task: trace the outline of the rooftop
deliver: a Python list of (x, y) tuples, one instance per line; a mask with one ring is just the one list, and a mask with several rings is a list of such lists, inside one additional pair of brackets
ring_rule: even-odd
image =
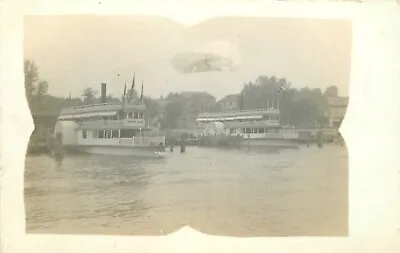
[(224, 97), (220, 100), (217, 102), (223, 102), (231, 100), (232, 102), (232, 100), (236, 101), (240, 95), (241, 94), (230, 94)]
[(348, 104), (349, 97), (329, 97), (328, 96), (327, 101), (329, 105), (329, 106), (334, 107), (338, 106), (341, 107), (346, 107)]
[(80, 106), (79, 106), (67, 108), (62, 109), (61, 114), (60, 112), (61, 115), (72, 114), (88, 113), (97, 112), (101, 112), (114, 111), (119, 110), (123, 108), (133, 109), (137, 108), (138, 109), (144, 109), (146, 105), (142, 104), (127, 104), (124, 106), (120, 103), (105, 103), (101, 104), (97, 104)]

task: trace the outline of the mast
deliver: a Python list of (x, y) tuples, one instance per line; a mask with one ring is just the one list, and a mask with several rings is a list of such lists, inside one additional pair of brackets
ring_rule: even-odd
[(142, 103), (143, 99), (143, 82), (142, 80), (141, 93), (140, 100)]

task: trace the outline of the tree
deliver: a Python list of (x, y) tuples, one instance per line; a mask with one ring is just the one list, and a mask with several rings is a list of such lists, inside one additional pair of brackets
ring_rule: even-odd
[(93, 104), (95, 103), (98, 98), (98, 96), (97, 98), (98, 92), (91, 88), (87, 88), (83, 90), (82, 96), (84, 104), (88, 105)]
[(164, 115), (164, 116), (162, 120), (162, 124), (164, 128), (171, 129), (177, 128), (178, 126), (179, 119), (182, 117), (183, 113), (183, 109), (182, 104), (178, 101), (173, 101), (168, 103), (167, 104), (165, 108)]
[(112, 94), (108, 94), (106, 98), (106, 102), (109, 103), (117, 103), (122, 101), (118, 98), (116, 96), (115, 98)]
[(131, 88), (127, 93), (126, 98), (127, 96), (127, 102), (129, 103), (134, 101), (138, 99), (139, 99), (139, 97), (137, 92), (134, 88), (133, 91)]
[(43, 100), (46, 95), (47, 95), (48, 89), (49, 86), (47, 81), (43, 80), (40, 80), (35, 88), (35, 91), (32, 98), (32, 107), (36, 109), (41, 109), (45, 107), (47, 107), (46, 106)]
[[(264, 76), (260, 76), (255, 81), (251, 81), (245, 84), (240, 94), (239, 99), (240, 104), (243, 109), (257, 109), (273, 107), (280, 109), (280, 120), (281, 124), (300, 125), (309, 125), (314, 124), (317, 122), (324, 122), (323, 114), (326, 107), (326, 97), (324, 97), (320, 89), (311, 89), (307, 87), (300, 89), (290, 89), (290, 83), (284, 78), (278, 78), (274, 76), (270, 77)], [(329, 94), (333, 94), (334, 88), (330, 88)]]
[(39, 79), (39, 71), (38, 67), (34, 61), (28, 60), (24, 60), (24, 65), (25, 87), (26, 96), (30, 110), (38, 111), (47, 107), (43, 100), (47, 95), (49, 86), (48, 81)]
[(158, 117), (158, 106), (157, 102), (149, 97), (144, 96), (143, 100), (146, 107), (146, 111), (145, 116), (146, 114), (146, 119), (151, 120), (153, 120), (157, 115)]
[(31, 106), (32, 99), (34, 95), (35, 89), (35, 87), (39, 79), (39, 74), (37, 65), (33, 61), (29, 60), (25, 60), (24, 63), (25, 84), (25, 88), (26, 96), (29, 106)]
[(337, 97), (339, 92), (338, 93), (338, 88), (335, 86), (331, 86), (327, 87), (324, 93), (324, 96), (331, 97)]

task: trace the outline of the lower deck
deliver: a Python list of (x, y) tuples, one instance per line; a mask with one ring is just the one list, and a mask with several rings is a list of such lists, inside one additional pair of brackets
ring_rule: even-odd
[(55, 135), (58, 141), (64, 146), (66, 145), (71, 146), (102, 146), (125, 147), (147, 147), (145, 146), (154, 147), (165, 146), (165, 136), (159, 133), (152, 131), (148, 128), (144, 129), (123, 129), (125, 128), (117, 129), (86, 129), (77, 127), (75, 128), (71, 127), (69, 128), (63, 128), (55, 131)]
[[(304, 129), (284, 127), (268, 127), (246, 128), (240, 128), (224, 127), (223, 133), (227, 135), (240, 135), (247, 139), (247, 138), (254, 139), (280, 139), (303, 140), (311, 140), (316, 139), (319, 133), (328, 138), (332, 138), (338, 135), (339, 131), (333, 128), (316, 128)], [(204, 133), (207, 135), (213, 135), (222, 132), (218, 130), (210, 131)]]

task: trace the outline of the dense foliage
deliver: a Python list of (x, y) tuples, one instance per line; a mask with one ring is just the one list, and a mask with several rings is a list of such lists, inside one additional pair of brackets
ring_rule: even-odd
[(324, 110), (327, 109), (327, 102), (326, 98), (329, 96), (338, 96), (338, 90), (336, 86), (329, 86), (324, 93), (318, 88), (311, 89), (307, 87), (299, 89), (290, 88), (290, 82), (283, 78), (260, 76), (256, 81), (246, 83), (240, 93), (238, 104), (240, 105), (241, 109), (250, 109), (274, 107), (279, 107), (281, 114), (281, 124), (300, 125), (311, 125), (317, 123), (325, 123)]

